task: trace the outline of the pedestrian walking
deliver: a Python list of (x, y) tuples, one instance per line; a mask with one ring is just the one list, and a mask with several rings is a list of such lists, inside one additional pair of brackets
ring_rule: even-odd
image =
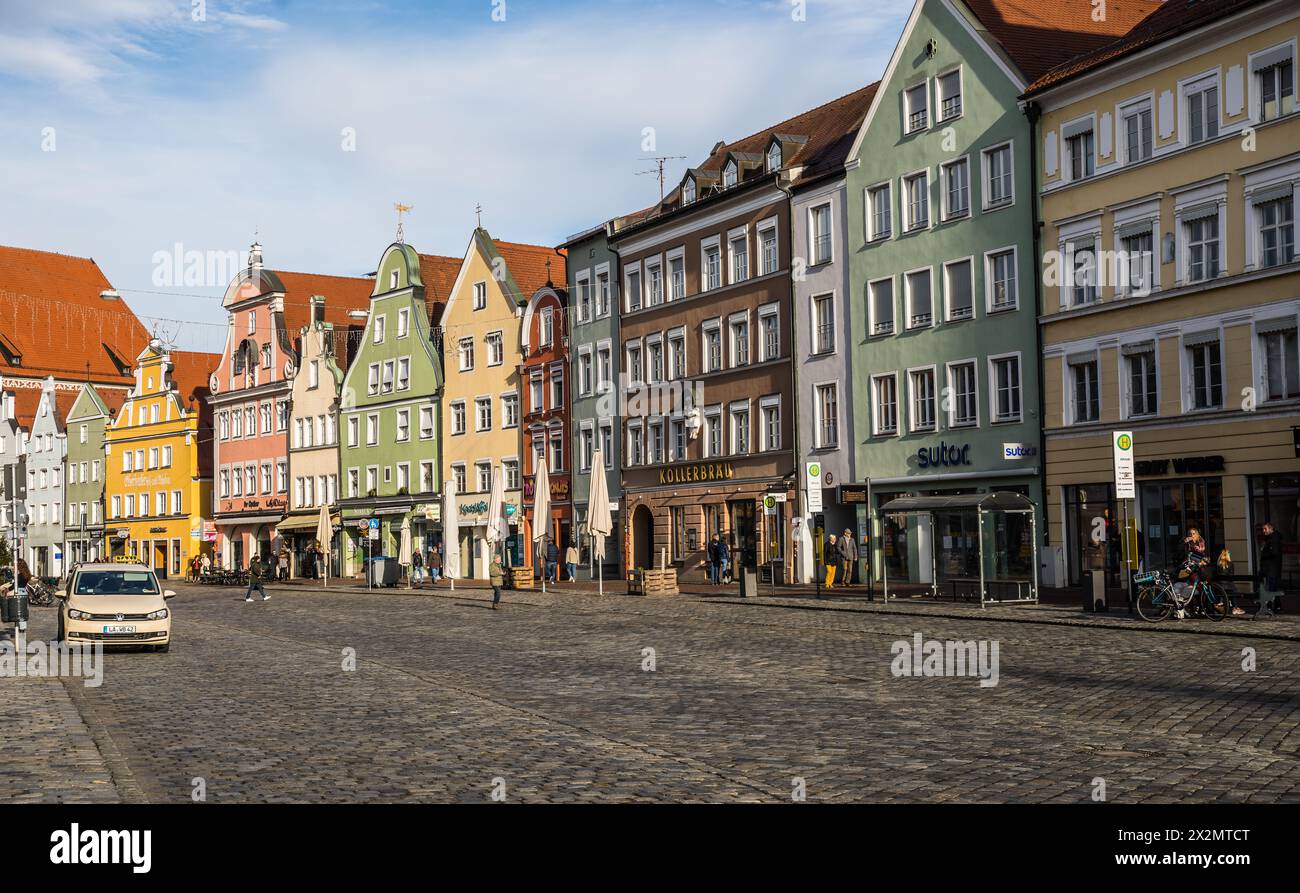
[(554, 583), (558, 582), (557, 578), (558, 570), (559, 551), (553, 540), (547, 536), (545, 548), (545, 568), (544, 570), (547, 581)]
[(851, 530), (846, 528), (839, 539), (838, 550), (840, 559), (842, 586), (849, 586), (852, 582), (854, 569), (857, 561), (857, 546)]
[(255, 555), (249, 565), (248, 570), (248, 584), (245, 601), (247, 603), (253, 601), (253, 590), (259, 591), (264, 602), (270, 599), (264, 588), (263, 580), (269, 571), (266, 563), (260, 555)]
[(503, 584), (503, 573), (499, 557), (494, 554), (490, 561), (489, 575), (490, 583), (493, 590), (492, 609), (497, 609), (501, 596), (501, 588)]
[(719, 537), (718, 544), (718, 556), (719, 582), (731, 583), (730, 560), (731, 562), (730, 547), (725, 539)]
[(837, 537), (831, 533), (823, 550), (823, 562), (825, 570), (824, 588), (831, 589), (835, 580), (839, 555), (837, 543)]
[(278, 574), (277, 579), (284, 581), (288, 580), (289, 576), (289, 554), (287, 549), (282, 548), (279, 554), (278, 561)]
[(211, 562), (207, 553), (202, 553), (200, 560), (200, 575), (205, 576), (209, 574), (211, 570)]
[(411, 573), (413, 586), (421, 582), (424, 577), (424, 564), (422, 554), (420, 548), (415, 548), (412, 553), (411, 558)]
[(719, 584), (721, 579), (720, 568), (720, 561), (719, 536), (715, 533), (708, 543), (706, 556), (708, 567), (709, 582), (715, 586)]
[(439, 547), (436, 545), (430, 548), (427, 565), (428, 565), (429, 576), (431, 585), (437, 584), (441, 573), (441, 566), (442, 562)]
[(1281, 581), (1283, 557), (1281, 535), (1269, 521), (1262, 525), (1259, 553), (1259, 562), (1261, 582), (1259, 597), (1260, 607), (1254, 617), (1277, 615), (1281, 613)]
[(576, 569), (579, 559), (579, 552), (575, 543), (571, 541), (565, 552), (565, 557), (566, 571), (570, 582), (576, 581)]

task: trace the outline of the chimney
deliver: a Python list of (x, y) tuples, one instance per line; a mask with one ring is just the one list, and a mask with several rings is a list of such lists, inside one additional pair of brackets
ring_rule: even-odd
[(249, 273), (260, 272), (263, 268), (262, 245), (256, 241), (250, 246), (249, 257)]
[(325, 297), (320, 295), (312, 295), (310, 298), (310, 319), (313, 324), (323, 323), (325, 319)]

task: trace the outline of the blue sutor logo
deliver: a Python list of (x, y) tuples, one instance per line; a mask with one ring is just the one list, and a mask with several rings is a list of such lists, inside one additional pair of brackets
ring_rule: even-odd
[(970, 465), (969, 453), (970, 444), (962, 445), (951, 444), (941, 441), (938, 447), (922, 447), (917, 450), (918, 466), (922, 468), (945, 466), (953, 466)]

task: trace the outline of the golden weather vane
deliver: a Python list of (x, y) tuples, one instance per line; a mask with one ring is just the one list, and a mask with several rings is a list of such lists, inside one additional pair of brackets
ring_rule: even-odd
[(398, 214), (398, 223), (397, 228), (396, 241), (400, 242), (404, 242), (404, 230), (402, 216), (405, 213), (409, 213), (415, 206), (399, 203), (394, 203), (394, 207)]

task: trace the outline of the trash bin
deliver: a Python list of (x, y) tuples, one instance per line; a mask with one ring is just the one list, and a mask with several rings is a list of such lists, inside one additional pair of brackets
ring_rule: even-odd
[(1081, 576), (1081, 588), (1082, 610), (1086, 613), (1103, 613), (1107, 611), (1107, 607), (1105, 590), (1106, 576), (1104, 571), (1084, 570)]
[(758, 589), (758, 575), (756, 569), (752, 568), (742, 568), (740, 574), (740, 596), (746, 598), (755, 597), (759, 594)]
[(367, 559), (367, 581), (369, 586), (378, 587), (386, 585), (384, 581), (386, 570), (386, 566), (391, 560), (384, 556), (372, 556)]
[(17, 593), (6, 596), (0, 599), (0, 621), (8, 623), (23, 623), (29, 620), (28, 599), (25, 589), (19, 589)]

